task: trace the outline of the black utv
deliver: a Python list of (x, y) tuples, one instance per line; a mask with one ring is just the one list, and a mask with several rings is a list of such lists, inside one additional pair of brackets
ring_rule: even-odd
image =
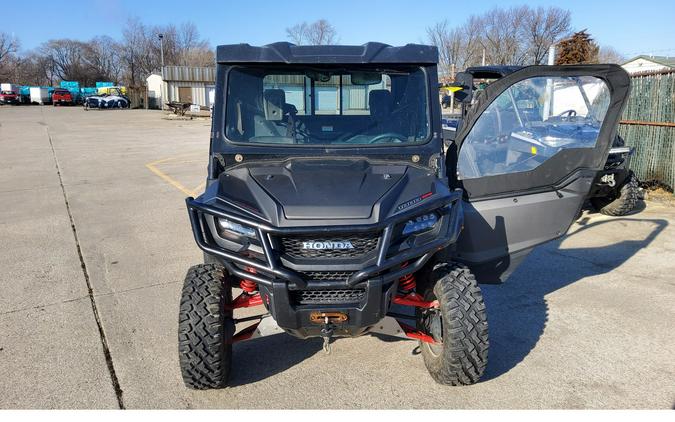
[[(534, 247), (566, 233), (607, 158), (628, 93), (629, 77), (618, 65), (524, 67), (491, 84), (466, 115), (451, 147), (444, 153), (437, 87), (437, 48), (410, 44), (399, 48), (373, 42), (358, 46), (296, 46), (286, 42), (257, 47), (244, 44), (217, 47), (217, 78), (206, 192), (186, 201), (195, 241), (205, 254), (205, 263), (191, 267), (186, 276), (180, 307), (178, 342), (181, 371), (186, 386), (201, 389), (227, 386), (233, 343), (282, 331), (301, 338), (322, 337), (327, 350), (333, 337), (351, 337), (376, 332), (417, 339), (429, 373), (439, 384), (462, 385), (477, 383), (487, 364), (488, 326), (479, 283), (502, 281)], [(260, 315), (243, 317), (235, 310), (258, 306)]]
[[(636, 208), (641, 195), (638, 178), (629, 167), (631, 158), (634, 153), (634, 148), (626, 146), (624, 139), (617, 135), (614, 140), (602, 172), (598, 173), (587, 198), (588, 209), (593, 209), (607, 215), (614, 216), (622, 216), (630, 213)], [(474, 91), (478, 90), (478, 96), (486, 84), (521, 69), (521, 66), (480, 66), (470, 68), (458, 75), (458, 84), (464, 88), (458, 95), (463, 99), (462, 106), (464, 115), (471, 105), (471, 98), (466, 98), (469, 87)], [(576, 109), (569, 109), (560, 117), (567, 120), (573, 120), (577, 118)], [(588, 98), (584, 98), (586, 109), (592, 106)], [(513, 111), (527, 115), (523, 111), (514, 106)], [(586, 117), (580, 116), (582, 121)]]

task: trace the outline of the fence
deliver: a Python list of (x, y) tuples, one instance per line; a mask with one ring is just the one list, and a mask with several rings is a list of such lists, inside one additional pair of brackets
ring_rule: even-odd
[(635, 154), (631, 161), (631, 168), (642, 182), (657, 182), (666, 185), (671, 188), (675, 188), (675, 70), (670, 71), (639, 74), (631, 76), (631, 94), (619, 128), (619, 133), (625, 140), (627, 145), (635, 147)]

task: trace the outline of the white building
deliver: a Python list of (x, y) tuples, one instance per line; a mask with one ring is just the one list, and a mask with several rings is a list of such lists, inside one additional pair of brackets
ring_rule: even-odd
[(164, 66), (163, 72), (150, 74), (146, 80), (148, 92), (148, 103), (150, 108), (164, 108), (166, 103), (174, 101), (179, 102), (187, 102), (202, 106), (209, 107), (214, 103), (215, 87), (215, 67)]
[(675, 57), (641, 55), (626, 61), (622, 66), (629, 74), (632, 74), (648, 72), (655, 72), (671, 70), (675, 70)]

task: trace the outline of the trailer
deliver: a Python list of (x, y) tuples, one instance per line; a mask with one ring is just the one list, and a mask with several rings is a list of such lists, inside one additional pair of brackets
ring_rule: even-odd
[(49, 89), (44, 87), (30, 87), (30, 103), (36, 103), (42, 105), (49, 103), (50, 101)]
[(14, 92), (17, 96), (21, 95), (21, 86), (19, 85), (8, 83), (4, 83), (0, 84), (0, 91), (7, 92)]

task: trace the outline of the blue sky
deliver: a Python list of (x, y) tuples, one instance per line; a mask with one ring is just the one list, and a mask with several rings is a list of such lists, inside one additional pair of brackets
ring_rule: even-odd
[(495, 6), (528, 5), (555, 5), (572, 11), (572, 24), (575, 29), (587, 28), (600, 44), (612, 46), (625, 56), (641, 54), (675, 55), (675, 1), (643, 2), (617, 0), (609, 2), (568, 0), (564, 1), (475, 1), (395, 0), (381, 1), (353, 0), (331, 1), (230, 1), (210, 2), (205, 0), (191, 1), (88, 0), (65, 2), (62, 6), (52, 1), (11, 1), (3, 4), (3, 15), (18, 17), (18, 19), (4, 19), (2, 31), (12, 33), (20, 39), (23, 49), (34, 48), (44, 41), (54, 38), (88, 39), (96, 35), (108, 35), (119, 39), (122, 26), (128, 17), (136, 16), (148, 24), (178, 23), (190, 20), (197, 25), (202, 36), (213, 45), (244, 42), (257, 45), (286, 39), (285, 28), (299, 22), (326, 18), (337, 27), (341, 44), (361, 44), (367, 41), (379, 41), (395, 45), (425, 41), (425, 27), (447, 18), (451, 24), (461, 24), (470, 14), (478, 14)]

